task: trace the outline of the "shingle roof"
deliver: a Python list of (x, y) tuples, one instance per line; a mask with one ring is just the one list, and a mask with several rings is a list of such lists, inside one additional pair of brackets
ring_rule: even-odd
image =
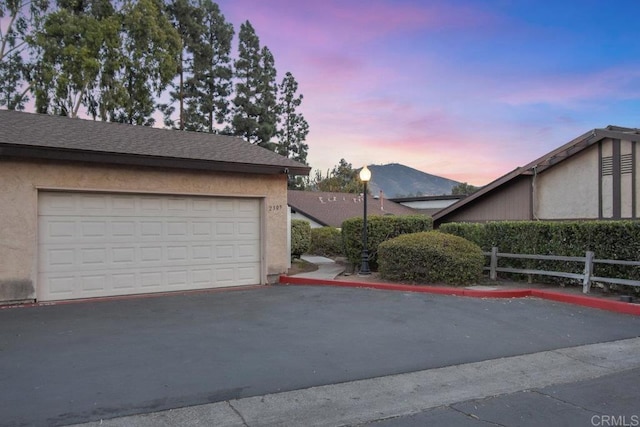
[(152, 128), (148, 127), (78, 119), (49, 115), (0, 110), (0, 156), (39, 157), (72, 160), (110, 162), (141, 165), (190, 168), (261, 173), (288, 173), (296, 175), (308, 175), (310, 167), (277, 154), (271, 151), (249, 143), (237, 137), (203, 133)]
[[(323, 225), (335, 227), (341, 227), (342, 223), (346, 219), (363, 215), (363, 208), (364, 199), (361, 195), (350, 193), (316, 192), (288, 190), (288, 203), (291, 208)], [(375, 198), (368, 195), (367, 202), (367, 215), (383, 215), (387, 214), (400, 215), (412, 215), (419, 214), (416, 210), (385, 199)]]
[(519, 167), (493, 181), (474, 193), (443, 209), (433, 215), (434, 221), (438, 221), (460, 208), (482, 197), (486, 194), (518, 177), (522, 175), (530, 175), (541, 172), (548, 168), (553, 166), (606, 138), (618, 139), (637, 142), (640, 141), (640, 129), (636, 128), (629, 128), (610, 125), (605, 128), (599, 128), (593, 129), (522, 167)]

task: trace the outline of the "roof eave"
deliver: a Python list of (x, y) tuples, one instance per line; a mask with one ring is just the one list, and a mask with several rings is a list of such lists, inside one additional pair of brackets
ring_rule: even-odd
[(230, 162), (183, 158), (166, 157), (80, 150), (61, 149), (45, 147), (39, 147), (0, 143), (0, 157), (9, 157), (39, 159), (62, 161), (76, 161), (96, 163), (104, 163), (134, 166), (159, 167), (183, 169), (189, 169), (228, 172), (237, 172), (259, 174), (283, 174), (308, 176), (312, 168), (305, 166), (273, 165), (263, 164)]
[(323, 226), (330, 226), (330, 224), (329, 224), (324, 221), (319, 219), (314, 216), (309, 214), (303, 210), (300, 209), (296, 207), (290, 203), (288, 203), (288, 206), (296, 211), (302, 215), (319, 224)]

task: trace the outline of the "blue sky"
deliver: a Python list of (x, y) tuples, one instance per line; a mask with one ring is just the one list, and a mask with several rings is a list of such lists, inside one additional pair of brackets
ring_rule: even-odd
[(592, 129), (612, 124), (640, 128), (640, 27), (636, 22), (640, 9), (638, 1), (532, 1), (512, 0), (460, 1), (336, 0), (313, 1), (281, 0), (220, 0), (221, 10), (238, 31), (240, 23), (249, 19), (263, 44), (274, 53), (280, 80), (286, 71), (292, 71), (304, 96), (302, 110), (310, 125), (308, 160), (312, 168), (326, 171), (344, 158), (353, 165), (399, 163), (430, 173), (481, 186)]

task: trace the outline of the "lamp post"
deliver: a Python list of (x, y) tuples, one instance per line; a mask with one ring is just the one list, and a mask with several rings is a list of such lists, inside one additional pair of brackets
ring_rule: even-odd
[(366, 165), (360, 170), (359, 176), (364, 185), (364, 201), (363, 224), (362, 240), (363, 242), (362, 257), (361, 255), (362, 260), (359, 275), (370, 275), (371, 273), (369, 267), (369, 258), (367, 240), (367, 184), (371, 177), (371, 172)]

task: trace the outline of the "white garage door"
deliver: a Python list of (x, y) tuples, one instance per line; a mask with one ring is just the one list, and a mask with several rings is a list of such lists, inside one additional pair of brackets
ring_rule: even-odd
[(260, 203), (257, 199), (87, 193), (41, 192), (39, 196), (39, 238), (38, 300), (43, 301), (211, 288), (217, 287), (260, 284)]

